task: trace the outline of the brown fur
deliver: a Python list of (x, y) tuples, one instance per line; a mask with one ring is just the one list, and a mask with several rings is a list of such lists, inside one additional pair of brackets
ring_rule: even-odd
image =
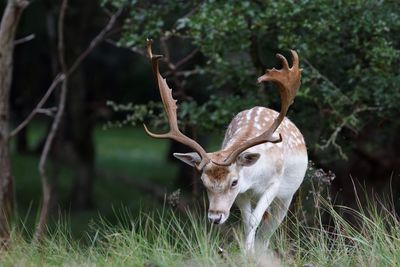
[[(231, 132), (233, 132), (239, 127), (238, 124), (238, 120), (241, 119), (245, 119), (247, 112), (252, 112), (249, 120), (243, 123), (243, 127), (244, 129), (243, 131), (238, 134), (240, 134), (239, 136), (235, 138), (235, 142), (228, 147), (229, 148), (225, 147), (226, 144), (223, 145), (225, 151), (229, 154), (237, 147), (237, 145), (251, 138), (251, 137), (256, 134), (253, 133), (254, 129), (251, 127), (245, 127), (244, 123), (245, 124), (247, 124), (252, 123), (257, 113), (251, 110), (246, 110), (242, 112), (241, 111), (240, 116), (239, 116), (232, 121), (230, 126), (228, 127), (231, 128)], [(233, 137), (229, 135), (226, 139), (226, 141), (227, 141)]]
[(205, 172), (210, 179), (217, 180), (224, 180), (228, 176), (229, 172), (228, 168), (223, 166), (213, 166), (206, 170), (205, 171)]
[[(256, 107), (252, 109), (242, 111), (233, 119), (228, 128), (223, 144), (223, 155), (229, 155), (234, 150), (237, 145), (249, 139), (257, 136), (270, 127), (270, 126), (279, 113), (269, 109), (263, 108), (259, 113), (257, 123), (255, 120), (257, 111), (261, 107)], [(283, 138), (283, 150), (297, 151), (302, 152), (307, 149), (302, 135), (295, 125), (286, 119), (285, 119), (275, 132), (281, 133)], [(263, 127), (262, 129), (256, 129), (253, 125), (257, 124)], [(247, 114), (251, 112), (249, 120), (247, 118)], [(235, 132), (238, 128), (242, 128), (239, 132)]]
[(269, 219), (270, 220), (271, 215), (267, 210), (263, 215), (262, 221), (263, 219), (264, 223), (268, 223)]
[(283, 167), (284, 163), (283, 158), (282, 149), (277, 146), (272, 146), (268, 151), (268, 161), (270, 162), (274, 162), (274, 169), (277, 174), (282, 173), (283, 171)]

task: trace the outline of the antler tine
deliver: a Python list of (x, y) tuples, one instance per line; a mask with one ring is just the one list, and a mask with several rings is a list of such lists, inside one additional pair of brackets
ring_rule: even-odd
[(236, 160), (237, 156), (245, 150), (256, 145), (268, 142), (275, 143), (281, 142), (282, 138), (280, 134), (278, 138), (272, 136), (283, 120), (290, 106), (293, 102), (298, 89), (301, 83), (301, 69), (299, 69), (299, 58), (297, 52), (293, 50), (291, 50), (293, 64), (290, 68), (287, 61), (283, 55), (279, 54), (276, 55), (282, 64), (282, 69), (268, 69), (265, 74), (258, 78), (259, 83), (267, 81), (271, 81), (276, 83), (279, 90), (281, 101), (281, 109), (279, 114), (270, 127), (260, 135), (244, 142), (240, 145), (222, 162), (214, 163), (220, 165), (226, 166), (231, 164)]
[(183, 134), (178, 127), (177, 116), (176, 112), (177, 108), (176, 104), (177, 100), (173, 99), (172, 94), (172, 90), (168, 86), (165, 79), (161, 75), (159, 71), (158, 63), (158, 59), (162, 57), (162, 55), (153, 55), (152, 50), (152, 40), (147, 39), (147, 55), (151, 60), (153, 72), (158, 86), (163, 104), (164, 110), (166, 113), (169, 124), (170, 129), (168, 133), (162, 134), (157, 134), (150, 132), (146, 125), (144, 123), (144, 128), (147, 134), (153, 138), (172, 139), (185, 145), (191, 148), (199, 154), (202, 160), (196, 167), (200, 171), (210, 160), (206, 152), (197, 142)]
[[(292, 59), (292, 68), (296, 68), (299, 69), (299, 58), (297, 52), (294, 50), (289, 50), (291, 51)], [(302, 70), (301, 68), (300, 71)]]
[(276, 57), (281, 60), (282, 66), (282, 68), (286, 70), (289, 69), (289, 66), (286, 58), (282, 55), (278, 53), (277, 55), (276, 53)]

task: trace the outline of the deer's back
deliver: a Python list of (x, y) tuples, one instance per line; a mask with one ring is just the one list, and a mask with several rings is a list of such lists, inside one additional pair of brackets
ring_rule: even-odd
[[(232, 149), (238, 144), (244, 141), (257, 136), (261, 134), (272, 125), (273, 121), (277, 117), (279, 113), (271, 109), (263, 107), (256, 107), (242, 111), (236, 115), (227, 128), (222, 146), (223, 150), (228, 150)], [(274, 135), (282, 134), (282, 142), (277, 144), (269, 143), (258, 145), (258, 149), (268, 150), (271, 149), (279, 149), (284, 156), (289, 156), (295, 154), (306, 154), (306, 148), (303, 136), (298, 128), (286, 117), (274, 133)]]

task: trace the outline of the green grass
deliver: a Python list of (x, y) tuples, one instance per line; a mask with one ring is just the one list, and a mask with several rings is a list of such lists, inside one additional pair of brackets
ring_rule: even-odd
[[(400, 225), (397, 217), (386, 207), (371, 200), (368, 206), (359, 212), (345, 207), (334, 207), (326, 201), (320, 199), (321, 207), (318, 214), (326, 213), (331, 216), (329, 229), (321, 223), (311, 226), (306, 224), (293, 215), (284, 223), (273, 237), (270, 251), (257, 250), (254, 255), (246, 254), (242, 246), (241, 227), (233, 226), (233, 231), (227, 231), (226, 227), (214, 227), (195, 211), (190, 212), (185, 216), (176, 214), (166, 208), (158, 213), (146, 211), (136, 218), (131, 218), (131, 213), (125, 210), (118, 213), (119, 223), (115, 225), (101, 219), (91, 225), (91, 229), (86, 236), (87, 241), (73, 239), (68, 230), (68, 223), (59, 223), (57, 228), (39, 245), (32, 245), (20, 236), (20, 231), (13, 232), (10, 250), (2, 252), (0, 259), (3, 266), (120, 266), (280, 266), (302, 266), (308, 264), (316, 266), (400, 266)], [(355, 215), (355, 223), (349, 224), (337, 210)], [(218, 253), (218, 247), (223, 247), (226, 253), (223, 259)], [(323, 217), (317, 217), (316, 221), (321, 222)]]
[[(69, 201), (74, 181), (74, 172), (66, 168), (62, 169), (59, 181), (59, 200), (62, 207), (69, 219), (73, 235), (78, 238), (86, 233), (90, 222), (97, 219), (99, 214), (110, 220), (114, 219), (114, 210), (122, 207), (129, 208), (133, 216), (137, 216), (141, 209), (152, 210), (162, 208), (162, 203), (154, 201), (153, 197), (135, 187), (135, 181), (149, 181), (159, 184), (171, 192), (177, 189), (172, 185), (177, 171), (177, 166), (166, 161), (167, 141), (154, 140), (145, 135), (143, 129), (129, 127), (106, 130), (97, 127), (95, 133), (96, 163), (96, 175), (94, 179), (94, 190), (95, 210), (76, 213), (70, 210)], [(23, 221), (27, 228), (33, 228), (36, 220), (41, 199), (41, 187), (38, 166), (39, 155), (34, 154), (22, 155), (13, 152), (12, 158), (13, 172), (15, 178), (16, 198), (18, 202), (18, 222)], [(39, 141), (45, 130), (44, 125), (38, 123), (29, 129), (29, 145), (32, 150)], [(57, 221), (57, 217), (50, 221), (50, 227), (57, 227), (52, 223)], [(125, 181), (124, 183), (114, 178), (123, 177)]]
[[(139, 129), (122, 128), (104, 131), (99, 128), (95, 133), (97, 159), (96, 163), (95, 192), (96, 209), (86, 212), (66, 212), (58, 217), (53, 217), (49, 226), (49, 233), (41, 244), (31, 244), (31, 238), (40, 200), (41, 191), (37, 168), (38, 157), (34, 155), (13, 155), (13, 170), (16, 177), (16, 188), (19, 216), (14, 225), (10, 249), (0, 252), (0, 266), (7, 266), (170, 266), (279, 266), (302, 266), (306, 264), (317, 266), (400, 266), (400, 225), (398, 219), (391, 210), (391, 205), (382, 205), (371, 198), (366, 206), (359, 205), (360, 212), (344, 207), (335, 207), (321, 198), (312, 198), (305, 208), (298, 206), (274, 235), (269, 252), (258, 250), (255, 255), (249, 255), (244, 252), (242, 245), (242, 231), (237, 218), (230, 219), (227, 225), (213, 227), (206, 220), (205, 211), (193, 209), (187, 214), (177, 214), (134, 186), (136, 180), (150, 180), (164, 186), (171, 191), (177, 189), (171, 184), (177, 170), (174, 164), (166, 162), (165, 157), (167, 142), (151, 140)], [(60, 201), (68, 200), (72, 184), (73, 171), (65, 169), (61, 174), (60, 193)], [(39, 126), (32, 129), (30, 136), (30, 145), (36, 144), (45, 128)], [(120, 175), (128, 179), (128, 183), (122, 183), (111, 178)], [(223, 259), (218, 253), (218, 247), (223, 247), (227, 256)], [(302, 189), (307, 193), (311, 183), (305, 183)], [(353, 215), (352, 224), (345, 220), (348, 214)], [(302, 198), (298, 203), (307, 203)], [(304, 216), (304, 210), (308, 211), (308, 216)]]
[[(59, 196), (60, 204), (70, 217), (74, 236), (78, 236), (84, 233), (90, 221), (97, 218), (99, 214), (111, 220), (114, 216), (113, 212), (115, 208), (124, 207), (129, 208), (134, 215), (138, 215), (141, 209), (153, 210), (162, 208), (159, 202), (154, 201), (154, 197), (134, 186), (139, 181), (148, 181), (161, 185), (170, 193), (178, 189), (173, 185), (178, 170), (176, 163), (167, 162), (166, 158), (169, 141), (152, 139), (146, 135), (142, 127), (127, 127), (104, 130), (99, 125), (94, 132), (96, 156), (96, 175), (94, 179), (94, 190), (95, 210), (77, 213), (69, 212), (69, 201), (74, 181), (74, 174), (72, 170), (66, 168), (61, 171), (61, 176), (59, 180)], [(27, 215), (26, 224), (32, 228), (36, 220), (41, 199), (41, 187), (37, 164), (38, 165), (39, 155), (20, 155), (14, 152), (12, 158), (13, 171), (16, 183), (16, 198), (18, 202), (18, 213), (23, 219)], [(30, 148), (34, 149), (46, 131), (45, 125), (37, 121), (29, 128), (28, 143)], [(123, 177), (124, 182), (114, 179), (119, 177)], [(214, 141), (211, 146), (216, 146)]]
[(149, 137), (145, 134), (143, 129), (139, 128), (116, 128), (118, 129), (105, 130), (97, 129), (95, 136), (97, 160), (96, 164), (99, 170), (106, 171), (110, 173), (129, 175), (136, 179), (149, 179), (165, 185), (172, 185), (173, 180), (177, 170), (175, 165), (170, 163), (166, 162), (167, 148), (168, 142), (164, 140), (156, 140)]

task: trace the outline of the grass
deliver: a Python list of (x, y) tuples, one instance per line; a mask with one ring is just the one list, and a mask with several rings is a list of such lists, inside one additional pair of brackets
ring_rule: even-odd
[[(136, 188), (108, 178), (109, 174), (126, 176), (128, 180), (150, 180), (163, 185), (169, 190), (175, 190), (172, 181), (177, 171), (175, 166), (165, 161), (166, 142), (152, 140), (146, 137), (141, 129), (113, 129), (105, 132), (99, 128), (95, 134), (97, 156), (96, 167), (95, 192), (96, 210), (78, 213), (68, 212), (52, 220), (47, 237), (41, 244), (31, 244), (30, 238), (37, 213), (41, 192), (39, 179), (36, 169), (38, 158), (34, 155), (13, 155), (13, 167), (16, 178), (16, 189), (20, 221), (15, 222), (10, 249), (0, 252), (0, 266), (95, 266), (302, 266), (308, 264), (315, 266), (400, 266), (400, 223), (391, 207), (391, 201), (387, 206), (371, 198), (367, 205), (359, 205), (359, 211), (344, 207), (334, 206), (320, 196), (309, 199), (310, 203), (304, 208), (299, 204), (274, 235), (268, 252), (260, 250), (250, 256), (242, 249), (242, 230), (239, 223), (230, 221), (228, 225), (216, 227), (209, 224), (206, 220), (205, 211), (193, 209), (187, 214), (176, 214), (167, 206), (161, 205), (150, 196)], [(72, 186), (73, 174), (70, 170), (63, 170), (61, 178), (60, 199), (66, 201)], [(44, 129), (38, 126), (32, 130), (30, 136), (30, 144), (36, 143)], [(218, 247), (223, 247), (226, 253), (224, 259), (218, 253)], [(310, 182), (303, 184), (303, 192), (309, 192)], [(351, 223), (345, 219), (352, 215)], [(300, 193), (301, 203), (306, 203)], [(306, 209), (309, 215), (304, 215)]]
[[(309, 264), (316, 266), (400, 266), (400, 225), (397, 217), (385, 206), (371, 200), (367, 206), (358, 211), (343, 207), (334, 207), (327, 201), (320, 199), (321, 205), (315, 225), (311, 226), (292, 214), (284, 223), (273, 237), (270, 252), (256, 251), (254, 255), (246, 254), (243, 249), (241, 231), (240, 227), (234, 225), (232, 231), (226, 231), (226, 227), (214, 227), (207, 222), (204, 217), (192, 211), (184, 216), (175, 213), (166, 207), (159, 212), (146, 212), (133, 219), (130, 212), (126, 210), (118, 213), (118, 224), (112, 224), (100, 218), (92, 226), (86, 237), (87, 241), (73, 239), (70, 234), (67, 222), (59, 223), (57, 228), (39, 245), (32, 245), (20, 236), (20, 231), (13, 232), (11, 249), (2, 252), (1, 259), (2, 266), (52, 266), (56, 265), (71, 266), (269, 266), (303, 266)], [(352, 225), (338, 211), (352, 214), (355, 219)], [(322, 223), (322, 213), (330, 216), (329, 227)], [(223, 247), (226, 251), (223, 258), (218, 252), (218, 247)]]
[[(85, 233), (90, 222), (97, 219), (99, 214), (110, 220), (115, 220), (114, 209), (127, 208), (131, 211), (134, 217), (138, 215), (142, 209), (148, 210), (161, 209), (163, 204), (155, 201), (153, 197), (134, 186), (139, 181), (149, 181), (160, 185), (170, 192), (177, 190), (173, 183), (178, 170), (177, 165), (166, 161), (166, 157), (168, 146), (168, 142), (164, 140), (156, 140), (148, 137), (141, 126), (136, 128), (131, 127), (115, 128), (104, 130), (100, 126), (95, 129), (94, 136), (96, 155), (96, 176), (94, 180), (94, 198), (96, 206), (94, 210), (77, 213), (70, 213), (69, 202), (75, 177), (73, 171), (67, 168), (62, 170), (59, 181), (59, 196), (60, 204), (69, 216), (73, 236), (78, 238)], [(41, 185), (37, 167), (39, 159), (37, 154), (20, 155), (14, 152), (12, 156), (13, 173), (16, 179), (16, 198), (18, 202), (19, 217), (23, 218), (25, 225), (29, 228), (33, 227), (37, 218), (41, 199)], [(41, 138), (46, 133), (46, 125), (36, 121), (29, 129), (28, 145), (32, 150), (39, 143)], [(124, 184), (114, 178), (123, 176)], [(15, 151), (13, 143), (11, 149)]]
[[(151, 210), (162, 208), (162, 204), (153, 200), (153, 196), (148, 195), (134, 186), (136, 181), (151, 181), (161, 185), (171, 192), (175, 190), (173, 183), (177, 170), (177, 165), (166, 162), (165, 158), (167, 147), (167, 142), (148, 138), (142, 129), (134, 128), (126, 128), (103, 130), (99, 127), (95, 131), (96, 165), (96, 176), (94, 180), (94, 198), (96, 206), (94, 210), (75, 213), (70, 211), (69, 200), (72, 190), (75, 177), (73, 171), (66, 168), (62, 170), (59, 182), (59, 196), (60, 204), (67, 213), (61, 216), (68, 216), (73, 236), (79, 239), (87, 230), (90, 222), (98, 219), (99, 214), (110, 220), (115, 220), (114, 210), (122, 207), (130, 209), (132, 216), (137, 216), (142, 209)], [(16, 198), (18, 202), (19, 221), (22, 221), (27, 228), (33, 228), (38, 215), (38, 209), (41, 199), (41, 185), (37, 168), (39, 159), (37, 154), (20, 155), (14, 152), (12, 156), (13, 173), (15, 177)], [(37, 123), (29, 130), (29, 146), (33, 149), (45, 131), (44, 125)], [(119, 176), (125, 177), (125, 184), (114, 179)], [(51, 228), (58, 227), (51, 223)], [(55, 218), (54, 224), (59, 219)]]

